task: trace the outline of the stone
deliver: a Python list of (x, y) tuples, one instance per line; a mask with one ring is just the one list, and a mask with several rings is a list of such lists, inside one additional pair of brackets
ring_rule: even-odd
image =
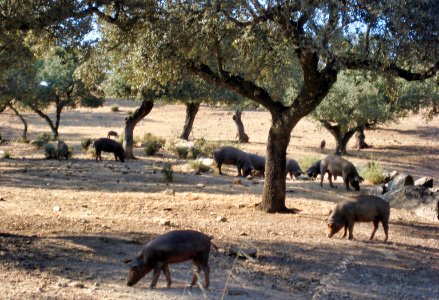
[(433, 188), (433, 178), (427, 176), (425, 177), (420, 178), (414, 182), (414, 185), (417, 186), (423, 186), (429, 188)]
[(412, 176), (404, 173), (400, 173), (402, 174), (397, 175), (394, 179), (390, 181), (386, 184), (387, 190), (387, 191), (392, 192), (390, 191), (398, 190), (405, 186), (413, 186), (414, 184), (414, 180)]
[(164, 194), (169, 195), (175, 195), (175, 191), (172, 189), (166, 189), (164, 192)]
[(227, 218), (223, 216), (218, 216), (216, 219), (217, 222), (226, 222), (227, 220)]
[(53, 211), (60, 212), (58, 211), (62, 211), (61, 210), (60, 206), (54, 206), (53, 209)]
[(161, 219), (160, 221), (159, 219), (159, 224), (165, 226), (169, 226), (171, 225), (171, 221), (166, 219)]
[(203, 188), (206, 186), (204, 184), (200, 183), (199, 183), (195, 186), (198, 188)]
[(255, 249), (248, 249), (242, 248), (236, 245), (229, 245), (231, 246), (227, 247), (225, 252), (230, 256), (236, 256), (239, 258), (243, 258), (252, 259), (256, 257), (257, 255), (257, 250)]

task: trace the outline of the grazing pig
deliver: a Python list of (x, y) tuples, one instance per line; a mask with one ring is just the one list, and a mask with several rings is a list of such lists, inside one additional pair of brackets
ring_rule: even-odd
[(57, 153), (58, 159), (62, 159), (64, 157), (67, 161), (69, 157), (69, 150), (67, 145), (64, 141), (60, 140), (58, 140), (57, 147)]
[(317, 160), (306, 172), (306, 173), (311, 179), (315, 180), (318, 174), (319, 175), (320, 173), (320, 168), (321, 160)]
[(249, 176), (254, 168), (254, 166), (248, 154), (241, 150), (233, 147), (225, 146), (217, 149), (213, 152), (214, 159), (218, 167), (219, 173), (222, 176), (221, 168), (222, 164), (226, 164), (233, 165), (237, 166), (238, 176)]
[(107, 135), (108, 140), (111, 136), (115, 136), (113, 137), (118, 138), (118, 136), (119, 136), (117, 132), (113, 131), (109, 131)]
[(349, 185), (350, 183), (357, 191), (361, 189), (360, 188), (359, 184), (365, 180), (361, 177), (360, 177), (354, 165), (350, 162), (338, 156), (328, 156), (322, 160), (320, 165), (321, 183), (320, 181), (321, 187), (326, 172), (328, 175), (328, 179), (332, 188), (335, 188), (332, 183), (332, 177), (333, 175), (335, 180), (337, 176), (342, 176), (344, 182), (346, 187), (346, 190), (350, 190)]
[(330, 238), (344, 227), (344, 231), (343, 238), (346, 237), (347, 231), (349, 228), (349, 240), (353, 239), (353, 227), (355, 222), (373, 222), (374, 228), (370, 238), (372, 240), (378, 228), (379, 221), (381, 222), (385, 233), (385, 237), (384, 242), (386, 242), (388, 238), (388, 224), (390, 212), (390, 206), (386, 201), (376, 196), (368, 195), (359, 195), (348, 201), (337, 204), (337, 205), (334, 211), (328, 219), (328, 232), (327, 237)]
[(287, 161), (286, 168), (286, 175), (290, 174), (290, 177), (291, 179), (299, 177), (302, 174), (304, 174), (296, 160), (292, 159), (291, 159)]
[(96, 151), (96, 161), (98, 158), (102, 161), (101, 153), (102, 151), (106, 152), (110, 152), (114, 154), (115, 158), (115, 160), (119, 160), (118, 159), (122, 162), (124, 162), (125, 156), (125, 152), (121, 144), (111, 139), (105, 138), (100, 138), (94, 142), (94, 147)]
[(193, 262), (193, 275), (191, 283), (191, 287), (195, 284), (201, 270), (203, 270), (205, 277), (204, 287), (208, 289), (209, 283), (209, 279), (210, 269), (208, 263), (209, 253), (211, 244), (214, 248), (218, 248), (211, 242), (212, 237), (196, 231), (188, 230), (179, 230), (175, 231), (171, 231), (156, 238), (148, 242), (136, 256), (135, 258), (123, 261), (131, 267), (127, 279), (127, 286), (133, 286), (143, 277), (152, 270), (154, 269), (153, 278), (149, 288), (154, 288), (162, 270), (165, 275), (168, 289), (171, 285), (171, 279), (168, 264), (178, 263), (190, 260)]
[(254, 167), (254, 170), (259, 171), (260, 175), (260, 177), (264, 177), (265, 175), (265, 161), (266, 163), (265, 157), (255, 154), (248, 153), (248, 155), (250, 158)]

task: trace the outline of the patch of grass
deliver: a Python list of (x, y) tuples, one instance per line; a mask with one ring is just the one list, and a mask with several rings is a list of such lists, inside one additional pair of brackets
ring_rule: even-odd
[(134, 113), (133, 112), (132, 110), (128, 110), (127, 112), (128, 116), (130, 116)]
[(10, 153), (8, 152), (10, 151), (4, 151), (2, 157), (4, 159), (10, 159), (11, 157)]
[(179, 158), (190, 159), (195, 159), (201, 157), (212, 157), (214, 150), (219, 147), (219, 142), (209, 142), (204, 139), (198, 139), (193, 142), (189, 142), (180, 140), (173, 139), (175, 140), (166, 140), (166, 149), (175, 153)]
[(111, 109), (112, 112), (118, 112), (119, 110), (119, 106), (117, 105), (112, 105), (110, 109)]
[(186, 159), (187, 159), (189, 154), (190, 148), (191, 147), (180, 146), (179, 147), (175, 147), (175, 151), (179, 158)]
[(211, 170), (210, 166), (208, 166), (202, 163), (202, 161), (198, 160), (193, 160), (188, 163), (189, 167), (193, 169), (196, 173), (206, 173), (210, 171)]
[(124, 139), (124, 135), (125, 134), (121, 133), (116, 140), (118, 143), (123, 144)]
[(46, 143), (54, 139), (53, 138), (53, 137), (51, 133), (44, 132), (42, 133), (41, 133), (37, 136), (37, 140), (45, 141)]
[(297, 161), (302, 170), (305, 172), (317, 161), (321, 159), (320, 158), (318, 155), (308, 155), (297, 158)]
[(89, 148), (87, 151), (88, 156), (92, 158), (96, 158), (96, 152), (95, 148)]
[(170, 163), (165, 163), (162, 168), (161, 171), (163, 173), (165, 181), (168, 183), (171, 182), (173, 182), (173, 171), (172, 164)]
[(165, 144), (165, 140), (162, 138), (155, 136), (150, 133), (148, 133), (144, 135), (143, 139), (142, 146), (146, 155), (149, 156), (155, 155), (163, 146)]
[(379, 162), (375, 160), (370, 160), (365, 167), (360, 170), (360, 176), (362, 177), (369, 182), (375, 185), (375, 184), (379, 184), (384, 183), (384, 177), (383, 173), (384, 173)]
[(18, 143), (29, 143), (29, 140), (25, 138), (21, 137), (17, 138), (15, 141)]

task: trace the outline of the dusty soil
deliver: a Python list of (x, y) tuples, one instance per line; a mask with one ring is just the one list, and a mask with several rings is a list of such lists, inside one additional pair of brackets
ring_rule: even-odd
[[(298, 209), (297, 214), (267, 214), (254, 209), (259, 201), (263, 185), (263, 179), (243, 180), (241, 185), (233, 185), (235, 169), (226, 169), (227, 177), (212, 173), (197, 176), (183, 166), (187, 163), (162, 149), (156, 157), (145, 157), (140, 148), (135, 150), (139, 159), (122, 163), (113, 161), (111, 155), (104, 155), (105, 161), (96, 162), (80, 149), (80, 138), (105, 136), (108, 130), (121, 131), (127, 112), (136, 108), (136, 103), (118, 101), (121, 111), (114, 113), (109, 110), (114, 101), (107, 101), (104, 107), (97, 109), (79, 109), (67, 111), (63, 114), (60, 131), (61, 138), (74, 147), (74, 158), (68, 161), (45, 160), (42, 152), (29, 145), (11, 142), (0, 144), (0, 150), (10, 152), (11, 159), (0, 159), (0, 299), (222, 299), (369, 299), (437, 299), (439, 292), (439, 221), (421, 218), (404, 209), (391, 209), (389, 243), (383, 243), (383, 230), (379, 228), (376, 240), (367, 241), (373, 224), (355, 224), (353, 241), (341, 239), (340, 235), (331, 239), (326, 238), (324, 220), (335, 203), (359, 192), (344, 192), (340, 179), (335, 183), (340, 187), (333, 191), (325, 180), (323, 188), (315, 181), (287, 181), (287, 206)], [(157, 289), (149, 291), (150, 273), (134, 287), (125, 286), (127, 267), (120, 261), (133, 255), (152, 237), (174, 229), (195, 229), (214, 236), (220, 251), (211, 251), (211, 287), (206, 291), (199, 288), (184, 288), (190, 279), (190, 263), (171, 265), (172, 287), (166, 290), (164, 276), (160, 277)], [(366, 164), (371, 157), (379, 161), (386, 169), (404, 171), (416, 176), (432, 176), (436, 183), (439, 178), (439, 117), (427, 124), (419, 116), (412, 116), (393, 124), (367, 132), (367, 141), (374, 147), (363, 151), (351, 150), (349, 159), (359, 166)], [(335, 146), (331, 136), (308, 120), (302, 120), (293, 131), (288, 155), (297, 158), (308, 155), (323, 157)], [(210, 140), (233, 141), (236, 133), (231, 112), (218, 108), (202, 107), (195, 122), (192, 138), (203, 138)], [(146, 132), (165, 137), (179, 136), (184, 120), (184, 106), (157, 106), (136, 129), (135, 135), (141, 136)], [(251, 142), (241, 148), (260, 154), (264, 153), (270, 118), (267, 112), (253, 111), (243, 113), (243, 120)], [(21, 124), (11, 112), (0, 114), (0, 128), (3, 139), (13, 140), (20, 134)], [(231, 244), (258, 249), (258, 256), (254, 261), (237, 260), (221, 251)], [(29, 114), (29, 138), (48, 131), (48, 126), (36, 116)], [(164, 161), (174, 164), (174, 181), (167, 185), (160, 170)], [(322, 138), (326, 140), (327, 148), (322, 152), (318, 147)], [(371, 185), (365, 182), (361, 192), (367, 192)], [(216, 221), (220, 216), (226, 217), (226, 222)], [(163, 192), (172, 188), (174, 196)], [(165, 221), (170, 221), (170, 225), (160, 225)]]

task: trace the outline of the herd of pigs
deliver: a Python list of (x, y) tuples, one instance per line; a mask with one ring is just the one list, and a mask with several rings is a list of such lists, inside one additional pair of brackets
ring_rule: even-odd
[[(175, 230), (162, 235), (148, 242), (135, 257), (124, 261), (130, 268), (126, 284), (131, 287), (147, 274), (153, 270), (153, 277), (150, 287), (154, 288), (161, 273), (163, 270), (167, 283), (167, 287), (171, 287), (171, 278), (168, 265), (191, 260), (193, 264), (193, 275), (190, 287), (194, 286), (202, 270), (205, 276), (204, 288), (208, 288), (210, 268), (208, 262), (210, 247), (218, 248), (211, 241), (213, 237), (191, 230)], [(381, 221), (385, 234), (384, 243), (388, 238), (388, 224), (390, 212), (389, 204), (379, 197), (368, 195), (359, 195), (337, 205), (332, 213), (327, 219), (328, 233), (329, 238), (344, 228), (343, 238), (348, 234), (348, 239), (353, 239), (353, 227), (355, 222), (373, 222), (374, 227), (370, 239), (373, 239)], [(320, 185), (322, 186), (324, 176), (327, 172), (331, 188), (335, 188), (332, 182), (332, 176), (335, 180), (340, 175), (343, 179), (346, 190), (350, 190), (351, 185), (356, 191), (360, 190), (360, 183), (364, 180), (359, 175), (354, 165), (345, 159), (338, 156), (329, 156), (314, 163), (305, 173), (314, 180), (320, 173)], [(254, 154), (248, 153), (234, 147), (224, 146), (215, 150), (213, 156), (218, 168), (219, 174), (222, 175), (221, 168), (223, 164), (237, 166), (238, 176), (247, 176), (258, 170), (262, 178), (264, 176), (265, 166), (265, 157)], [(93, 143), (96, 153), (96, 160), (102, 160), (101, 152), (113, 153), (116, 159), (124, 163), (125, 153), (121, 144), (109, 137), (118, 135), (114, 132), (109, 132), (107, 138), (100, 138)], [(305, 174), (301, 169), (297, 161), (289, 159), (286, 166), (287, 174), (292, 178)], [(57, 147), (67, 147), (64, 142)]]

